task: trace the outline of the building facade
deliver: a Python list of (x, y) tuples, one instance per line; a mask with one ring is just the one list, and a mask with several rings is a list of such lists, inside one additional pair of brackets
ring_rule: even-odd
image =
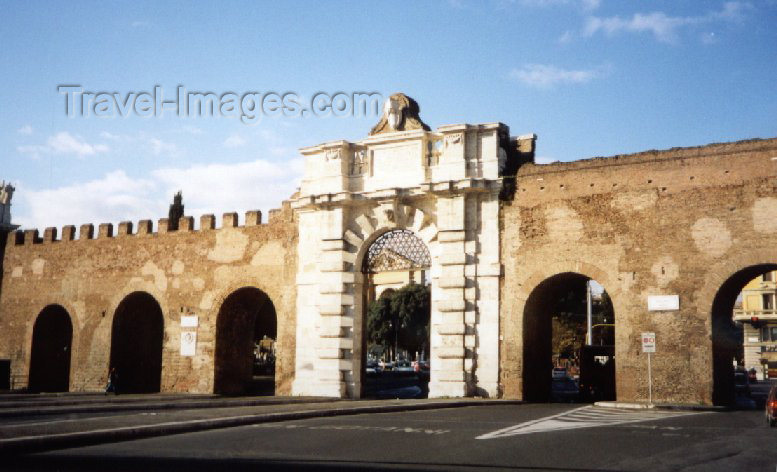
[(743, 365), (746, 370), (754, 369), (759, 380), (777, 377), (777, 309), (775, 305), (775, 299), (777, 295), (777, 272), (769, 271), (748, 282), (741, 292), (741, 300), (734, 309), (733, 321), (741, 323), (743, 331)]

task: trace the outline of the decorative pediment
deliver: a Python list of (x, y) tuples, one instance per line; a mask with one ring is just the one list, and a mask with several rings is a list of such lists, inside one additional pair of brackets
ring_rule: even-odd
[(369, 136), (383, 133), (421, 129), (429, 131), (431, 129), (419, 118), (420, 109), (418, 103), (413, 99), (402, 93), (397, 93), (392, 95), (384, 102), (382, 119), (370, 130)]

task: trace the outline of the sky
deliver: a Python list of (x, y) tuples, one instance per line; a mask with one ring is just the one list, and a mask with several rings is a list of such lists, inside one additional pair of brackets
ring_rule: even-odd
[[(355, 96), (385, 97), (401, 91), (419, 101), (422, 119), (433, 128), (446, 124), (503, 122), (514, 135), (537, 133), (537, 163), (565, 161), (658, 149), (777, 136), (777, 1), (453, 0), (400, 2), (292, 1), (276, 2), (112, 2), (0, 2), (0, 177), (17, 187), (12, 202), (13, 223), (29, 228), (165, 218), (174, 193), (182, 189), (186, 215), (238, 212), (276, 208), (297, 188), (302, 170), (299, 148), (339, 139), (356, 140), (364, 138), (380, 116), (353, 104)], [(193, 102), (175, 98), (210, 92), (217, 101), (212, 113)]]

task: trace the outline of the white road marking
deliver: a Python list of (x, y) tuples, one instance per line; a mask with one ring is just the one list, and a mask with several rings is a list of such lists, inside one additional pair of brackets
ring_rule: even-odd
[(296, 429), (319, 430), (346, 430), (369, 431), (397, 433), (405, 433), (434, 435), (447, 434), (451, 430), (443, 429), (436, 429), (418, 428), (398, 426), (381, 426), (336, 424), (320, 425), (308, 425), (276, 423), (266, 423), (262, 424), (251, 425), (255, 428), (272, 429)]
[(696, 414), (700, 412), (654, 410), (626, 410), (610, 408), (599, 408), (592, 406), (585, 406), (558, 414), (526, 422), (484, 434), (475, 439), (492, 439), (527, 434), (605, 426), (609, 426), (649, 421)]

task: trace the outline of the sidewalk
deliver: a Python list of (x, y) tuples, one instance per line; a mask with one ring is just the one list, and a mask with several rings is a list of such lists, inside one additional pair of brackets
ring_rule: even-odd
[[(39, 421), (28, 421), (31, 411), (24, 420), (17, 415), (0, 417), (0, 455), (20, 454), (114, 442), (150, 437), (262, 423), (335, 416), (475, 406), (521, 404), (519, 401), (481, 399), (469, 398), (409, 400), (349, 400), (293, 397), (217, 398), (163, 402), (151, 401), (141, 404), (134, 398), (128, 398), (124, 405), (121, 395), (114, 405), (95, 404), (93, 410), (83, 404), (38, 408), (36, 415), (43, 415)], [(76, 410), (94, 412), (98, 415), (72, 419), (64, 418), (46, 418), (56, 407), (58, 414), (68, 414)], [(137, 414), (127, 414), (128, 407), (135, 411), (147, 410)], [(0, 401), (0, 411), (7, 410)], [(249, 405), (240, 405), (241, 402), (256, 403)], [(200, 406), (211, 401), (211, 406)]]
[(271, 396), (225, 397), (209, 394), (144, 394), (106, 395), (102, 393), (75, 393), (71, 394), (48, 394), (0, 395), (0, 419), (46, 414), (121, 412), (175, 409), (190, 409), (271, 405), (278, 404), (332, 402), (340, 400), (324, 397), (275, 397)]
[(700, 405), (692, 404), (678, 404), (656, 403), (652, 404), (644, 403), (637, 403), (610, 401), (600, 401), (593, 404), (598, 407), (620, 409), (635, 409), (639, 410), (646, 409), (673, 410), (702, 411), (726, 411), (732, 409), (728, 407)]

